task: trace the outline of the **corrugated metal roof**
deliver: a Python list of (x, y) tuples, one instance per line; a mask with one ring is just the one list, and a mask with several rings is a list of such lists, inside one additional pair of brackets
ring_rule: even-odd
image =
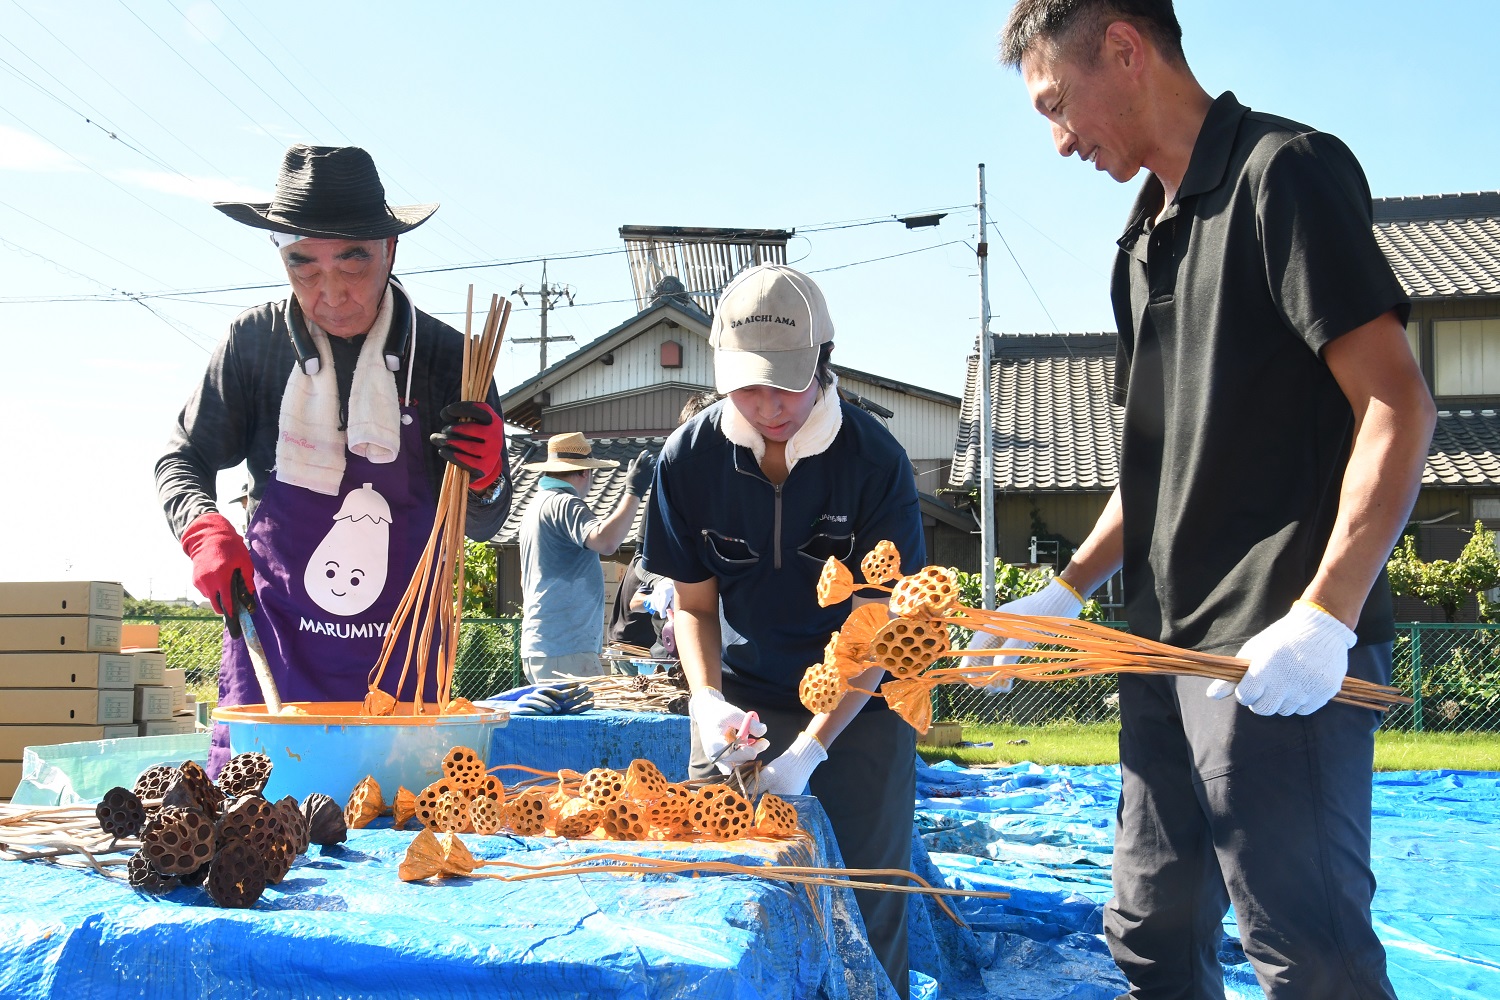
[[(614, 510), (626, 488), (626, 474), (629, 463), (644, 449), (658, 456), (666, 437), (642, 438), (590, 438), (592, 457), (619, 461), (618, 468), (596, 470), (592, 478), (590, 493), (585, 499), (590, 508), (602, 518)], [(514, 492), (509, 514), (492, 541), (504, 545), (518, 544), (518, 532), (522, 517), (541, 492), (539, 486), (542, 473), (524, 469), (525, 464), (546, 461), (546, 437), (516, 436), (508, 441)], [(623, 544), (627, 546), (638, 546), (643, 538), (645, 506), (643, 502)]]
[[(1118, 483), (1118, 443), (1123, 424), (1123, 411), (1109, 402), (1113, 387), (1116, 336), (1111, 332), (1061, 335), (1006, 335), (994, 337), (990, 379), (996, 490), (1007, 492), (1108, 491)], [(980, 451), (977, 386), (978, 352), (969, 357), (950, 485), (965, 488), (977, 485)]]
[(1374, 236), (1408, 294), (1416, 299), (1500, 295), (1500, 192), (1471, 193), (1376, 199), (1374, 203)]

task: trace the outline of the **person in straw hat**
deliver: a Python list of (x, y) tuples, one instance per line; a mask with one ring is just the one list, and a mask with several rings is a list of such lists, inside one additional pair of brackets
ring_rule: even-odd
[[(849, 867), (909, 869), (915, 788), (915, 732), (881, 700), (850, 693), (832, 713), (813, 715), (799, 703), (798, 684), (807, 667), (822, 660), (824, 646), (855, 605), (882, 599), (874, 594), (820, 609), (816, 597), (816, 580), (830, 555), (854, 567), (882, 539), (897, 545), (907, 574), (925, 564), (925, 550), (915, 482), (905, 451), (875, 417), (841, 400), (829, 362), (834, 330), (822, 292), (808, 276), (784, 265), (766, 264), (742, 271), (721, 293), (710, 334), (717, 390), (728, 396), (678, 428), (664, 446), (647, 515), (645, 569), (674, 581), (676, 649), (690, 687), (691, 774), (704, 778), (765, 753), (770, 762), (760, 773), (760, 790), (795, 796), (810, 787), (827, 812), (843, 857)], [(866, 890), (855, 893), (873, 948), (900, 996), (908, 993), (906, 902), (899, 894)], [(745, 641), (722, 646), (720, 599), (724, 618)], [(851, 682), (867, 691), (881, 683), (876, 667)], [(745, 747), (728, 746), (743, 727), (753, 740)]]
[[(367, 690), (368, 674), (429, 535), (447, 462), (469, 472), (467, 535), (478, 540), (492, 537), (508, 513), (510, 492), (498, 395), (492, 384), (485, 402), (461, 402), (462, 336), (418, 308), (392, 273), (398, 237), (429, 219), (437, 204), (389, 207), (374, 162), (363, 148), (294, 145), (285, 152), (272, 202), (215, 204), (229, 218), (267, 233), (287, 271), (291, 294), (240, 314), (212, 355), (201, 383), (187, 400), (155, 473), (169, 525), (192, 562), (193, 583), (226, 619), (230, 641), (240, 637), (236, 611), (249, 610), (283, 701), (361, 701)], [(229, 706), (263, 701), (243, 641), (224, 642), (218, 701)], [(244, 537), (215, 509), (215, 474), (243, 462), (249, 475), (249, 523)], [(228, 755), (227, 733), (217, 726), (209, 765), (214, 775)], [(386, 687), (403, 701), (416, 693), (416, 675), (398, 692), (394, 670)], [(432, 663), (421, 678), (429, 698), (435, 691)]]
[(653, 478), (654, 460), (649, 450), (642, 450), (627, 468), (625, 490), (611, 514), (599, 518), (587, 504), (594, 470), (618, 468), (618, 461), (593, 458), (591, 444), (582, 433), (572, 432), (550, 437), (545, 461), (526, 464), (525, 469), (542, 473), (538, 494), (525, 511), (518, 531), (524, 604), (521, 651), (523, 668), (531, 684), (561, 676), (593, 676), (602, 673), (604, 583), (600, 556), (614, 553), (627, 535)]

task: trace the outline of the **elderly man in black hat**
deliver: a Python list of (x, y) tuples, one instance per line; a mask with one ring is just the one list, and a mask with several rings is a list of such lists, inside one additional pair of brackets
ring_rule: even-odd
[[(285, 153), (272, 203), (216, 203), (231, 219), (268, 232), (287, 270), (292, 294), (241, 313), (213, 354), (201, 384), (181, 412), (167, 452), (156, 465), (157, 483), (169, 524), (192, 562), (194, 583), (227, 620), (232, 640), (238, 640), (237, 611), (249, 610), (282, 698), (288, 701), (359, 701), (382, 642), (433, 524), (445, 460), (470, 472), (466, 533), (477, 540), (493, 536), (508, 512), (510, 491), (498, 394), (492, 384), (485, 403), (460, 401), (462, 336), (417, 308), (392, 272), (398, 237), (431, 217), (437, 204), (389, 207), (373, 161), (362, 148), (295, 146)], [(215, 473), (244, 461), (249, 468), (250, 518), (244, 539), (214, 507)], [(225, 641), (218, 701), (226, 706), (262, 701), (243, 641)], [(227, 735), (215, 731), (210, 772), (228, 758)], [(400, 700), (413, 697), (417, 677), (398, 692), (394, 676), (385, 686)]]

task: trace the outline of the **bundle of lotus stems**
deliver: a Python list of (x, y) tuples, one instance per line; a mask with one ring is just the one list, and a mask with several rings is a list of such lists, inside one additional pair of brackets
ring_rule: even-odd
[[(412, 715), (425, 714), (427, 666), (436, 661), (434, 701), (440, 715), (474, 710), (465, 699), (450, 698), (461, 618), (466, 507), (470, 474), (450, 462), (444, 472), (433, 527), (409, 585), (386, 632), (380, 654), (370, 674), (369, 691), (364, 701), (364, 715), (381, 716), (395, 715), (397, 699), (379, 686), (406, 630), (406, 641), (402, 667), (395, 690), (402, 692), (414, 667), (416, 671)], [(461, 400), (483, 402), (489, 391), (511, 309), (509, 301), (494, 294), (481, 335), (472, 335), (474, 286), (469, 285), (462, 355)]]
[[(564, 675), (559, 679), (585, 684), (593, 693), (592, 709), (604, 710), (647, 712), (687, 715), (688, 686), (680, 668), (674, 664), (650, 674), (609, 674), (585, 677)], [(640, 654), (629, 653), (632, 648), (616, 644), (606, 648), (606, 654), (613, 651), (622, 654), (616, 659), (649, 658), (649, 651), (642, 650)]]
[[(961, 605), (956, 575), (953, 570), (932, 565), (906, 577), (899, 574), (900, 554), (890, 541), (881, 541), (860, 564), (864, 582), (856, 585), (850, 570), (833, 557), (826, 562), (816, 590), (821, 607), (843, 602), (859, 589), (890, 593), (889, 607), (869, 603), (853, 609), (839, 632), (833, 633), (821, 663), (809, 667), (800, 686), (801, 701), (811, 712), (830, 712), (851, 689), (883, 698), (920, 732), (931, 725), (931, 690), (939, 684), (960, 682), (983, 688), (1008, 679), (1050, 682), (1119, 673), (1170, 674), (1239, 682), (1250, 664), (1247, 660), (1183, 649), (1123, 632), (1095, 623), (1067, 618), (1022, 616)], [(1381, 711), (1412, 701), (1395, 689), (1347, 676), (1334, 701)], [(1030, 645), (1009, 653), (1000, 648), (953, 650), (949, 626), (957, 626)], [(874, 665), (882, 666), (893, 676), (876, 693), (851, 686), (850, 680)], [(1006, 657), (1002, 664), (935, 665), (947, 657)]]
[(0, 803), (0, 860), (50, 860), (57, 863), (91, 868), (102, 874), (123, 877), (128, 853), (140, 849), (140, 840), (133, 837), (120, 838), (103, 831), (94, 805), (60, 806), (24, 806)]

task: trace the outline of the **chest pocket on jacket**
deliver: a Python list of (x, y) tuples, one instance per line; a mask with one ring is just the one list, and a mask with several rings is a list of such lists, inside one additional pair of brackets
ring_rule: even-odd
[(830, 555), (847, 564), (854, 550), (854, 537), (852, 533), (836, 535), (824, 533), (814, 535), (796, 550), (802, 555), (814, 561), (820, 570)]
[(717, 576), (724, 579), (733, 579), (743, 576), (754, 569), (760, 561), (760, 555), (743, 539), (722, 534), (711, 529), (702, 529), (702, 538), (705, 564)]

